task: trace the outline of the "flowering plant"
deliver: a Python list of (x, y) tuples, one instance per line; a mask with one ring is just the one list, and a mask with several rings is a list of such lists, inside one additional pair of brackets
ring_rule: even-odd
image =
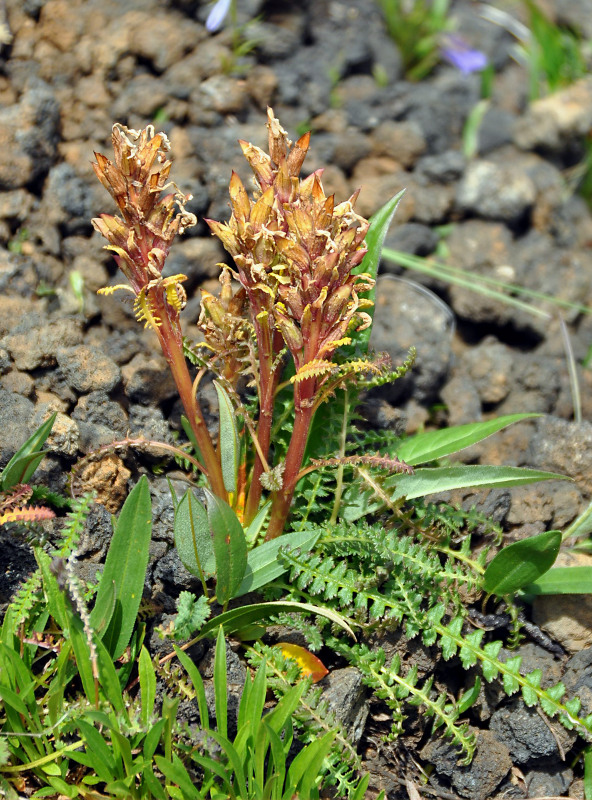
[[(99, 153), (94, 167), (98, 177), (116, 200), (121, 216), (102, 215), (92, 223), (106, 239), (130, 285), (109, 287), (103, 293), (122, 288), (134, 293), (137, 318), (155, 331), (178, 387), (188, 423), (188, 431), (198, 451), (203, 471), (214, 495), (231, 506), (240, 520), (249, 525), (259, 512), (264, 491), (270, 492), (271, 508), (267, 539), (275, 538), (284, 531), (294, 493), (303, 472), (306, 445), (314, 415), (323, 403), (364, 374), (387, 375), (390, 367), (387, 358), (370, 359), (351, 346), (355, 337), (369, 328), (373, 276), (359, 269), (367, 252), (364, 242), (370, 224), (354, 211), (356, 194), (339, 204), (324, 193), (320, 169), (302, 180), (299, 176), (309, 146), (310, 134), (303, 135), (294, 146), (269, 108), (268, 112), (269, 154), (242, 140), (239, 144), (255, 175), (257, 190), (252, 198), (236, 173), (232, 173), (229, 190), (232, 214), (228, 223), (206, 221), (232, 257), (234, 266), (222, 266), (220, 297), (203, 291), (199, 326), (205, 341), (189, 349), (182, 340), (179, 316), (185, 302), (182, 274), (163, 278), (162, 271), (174, 236), (196, 220), (183, 209), (188, 199), (168, 180), (171, 165), (166, 136), (149, 128), (137, 133), (116, 124), (113, 129), (114, 163)], [(217, 376), (221, 404), (229, 402), (241, 422), (221, 429), (216, 446), (206, 425), (197, 395), (198, 383), (207, 368)], [(278, 391), (291, 387), (293, 404), (293, 424), (286, 452), (272, 464), (272, 435)], [(247, 410), (241, 390), (245, 381), (256, 391), (258, 411), (254, 416)], [(194, 382), (190, 375), (186, 353), (201, 367)], [(160, 196), (169, 185), (175, 192)]]

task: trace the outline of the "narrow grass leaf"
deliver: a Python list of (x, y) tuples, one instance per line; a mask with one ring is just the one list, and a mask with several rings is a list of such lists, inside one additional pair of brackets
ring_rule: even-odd
[(216, 721), (217, 730), (223, 737), (227, 737), (227, 670), (226, 645), (223, 628), (220, 625), (217, 637), (214, 664), (214, 690)]
[(29, 709), (18, 694), (7, 686), (0, 685), (0, 697), (5, 704), (13, 709), (19, 714), (23, 715), (25, 718), (29, 718)]
[(591, 314), (590, 307), (579, 304), (525, 287), (509, 283), (485, 275), (481, 275), (418, 256), (384, 247), (382, 257), (403, 267), (426, 274), (451, 284), (461, 286), (482, 295), (497, 299), (501, 302), (545, 319), (550, 319), (551, 315), (546, 311), (519, 299), (516, 295), (539, 300), (560, 307), (575, 310), (583, 314)]
[(291, 688), (281, 699), (270, 713), (266, 715), (265, 721), (279, 736), (288, 720), (291, 719), (298, 705), (307, 685), (305, 681), (300, 681), (296, 685)]
[(592, 800), (592, 745), (588, 745), (584, 750), (583, 758), (584, 760), (584, 795), (587, 800)]
[(252, 680), (251, 671), (247, 669), (238, 710), (237, 725), (239, 733), (251, 718), (250, 709), (250, 700), (252, 689)]
[(318, 780), (321, 766), (330, 749), (337, 731), (329, 731), (321, 738), (311, 743), (297, 755), (292, 763), (288, 772), (288, 782), (297, 785), (301, 797), (311, 797), (313, 788)]
[(250, 719), (256, 722), (262, 718), (263, 711), (265, 704), (267, 687), (266, 664), (264, 660), (262, 664), (258, 669), (253, 680), (249, 694), (248, 701), (245, 705), (244, 719)]
[(561, 531), (547, 531), (511, 544), (499, 551), (489, 564), (484, 574), (484, 589), (489, 593), (501, 596), (513, 593), (535, 581), (551, 568), (557, 557), (561, 543)]
[(112, 746), (117, 748), (118, 753), (123, 764), (123, 773), (121, 777), (133, 775), (133, 757), (130, 743), (126, 737), (118, 731), (115, 725), (111, 725), (110, 730), (112, 741)]
[[(269, 741), (271, 752), (271, 763), (274, 775), (268, 780), (269, 788), (273, 790), (275, 785), (280, 792), (284, 782), (286, 773), (286, 750), (281, 738), (263, 719), (260, 726), (264, 729)], [(269, 782), (274, 781), (273, 785)], [(276, 796), (271, 793), (270, 796)]]
[(248, 798), (249, 796), (246, 784), (243, 764), (238, 754), (230, 741), (223, 735), (214, 731), (208, 733), (219, 745), (224, 752), (229, 761), (229, 765), (234, 773), (233, 789), (237, 797), (244, 798)]
[(151, 760), (159, 744), (160, 740), (166, 721), (162, 718), (150, 726), (143, 743), (142, 753), (147, 762)]
[[(228, 793), (227, 795), (217, 794), (212, 795), (218, 800), (233, 800), (237, 796), (232, 793), (231, 783), (232, 773), (221, 763), (211, 758), (197, 755), (196, 753), (191, 753), (191, 759), (202, 768), (206, 775), (210, 772), (218, 777), (222, 781), (224, 790)], [(199, 797), (207, 797), (207, 794), (200, 794)], [(202, 789), (207, 785), (205, 780)], [(216, 782), (210, 778), (211, 784)], [(217, 786), (216, 789), (221, 789), (222, 787)]]
[(196, 695), (196, 699), (200, 716), (201, 728), (207, 731), (210, 727), (208, 709), (204, 685), (202, 677), (197, 667), (190, 657), (176, 645), (174, 645), (175, 652), (180, 662), (186, 671), (193, 685)]
[(142, 770), (142, 782), (140, 788), (140, 797), (145, 798), (155, 798), (155, 800), (169, 800), (169, 799), (159, 780), (155, 776), (151, 766), (148, 766)]
[(106, 782), (114, 779), (117, 775), (117, 769), (115, 760), (112, 752), (102, 736), (96, 728), (83, 720), (78, 720), (77, 725), (86, 747), (87, 754), (92, 755), (93, 765), (100, 778)]
[(160, 756), (155, 756), (155, 761), (159, 769), (168, 781), (171, 781), (179, 787), (182, 791), (184, 800), (199, 800), (200, 795), (184, 765), (177, 755), (173, 754), (170, 761)]

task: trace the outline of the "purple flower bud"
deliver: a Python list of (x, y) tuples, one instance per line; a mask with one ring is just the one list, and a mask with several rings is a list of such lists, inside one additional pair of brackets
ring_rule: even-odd
[(217, 31), (221, 26), (230, 8), (232, 0), (217, 0), (209, 12), (205, 25), (207, 30), (212, 33)]
[(441, 52), (442, 56), (460, 71), (467, 75), (484, 69), (487, 65), (487, 57), (482, 51), (470, 48), (468, 44), (459, 36), (448, 36), (446, 39), (446, 44), (442, 47)]

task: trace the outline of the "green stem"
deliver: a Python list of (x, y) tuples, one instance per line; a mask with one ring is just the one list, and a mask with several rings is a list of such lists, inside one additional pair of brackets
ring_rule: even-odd
[(564, 532), (562, 536), (562, 541), (564, 541), (572, 535), (583, 535), (590, 532), (592, 528), (592, 520), (590, 519), (592, 515), (592, 503), (590, 503), (586, 509), (571, 524)]

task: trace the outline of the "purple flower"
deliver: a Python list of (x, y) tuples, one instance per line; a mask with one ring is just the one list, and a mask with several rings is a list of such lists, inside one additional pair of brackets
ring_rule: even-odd
[(205, 25), (207, 30), (212, 33), (217, 31), (221, 26), (230, 8), (232, 0), (217, 0), (209, 12)]
[(448, 36), (446, 39), (446, 44), (441, 48), (441, 55), (461, 72), (466, 75), (483, 70), (487, 65), (487, 57), (482, 51), (470, 48), (468, 44), (459, 36)]

